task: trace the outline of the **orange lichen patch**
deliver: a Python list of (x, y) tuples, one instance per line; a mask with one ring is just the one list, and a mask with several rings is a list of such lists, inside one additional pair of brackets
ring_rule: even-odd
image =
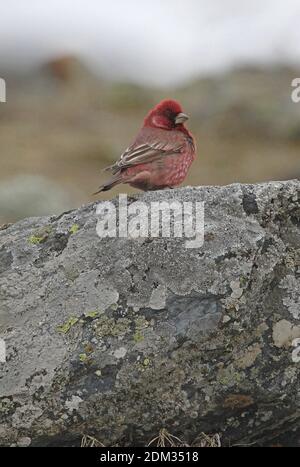
[(240, 408), (244, 408), (253, 405), (254, 401), (252, 397), (247, 395), (239, 394), (232, 394), (227, 397), (226, 398), (223, 404), (223, 407), (233, 409)]

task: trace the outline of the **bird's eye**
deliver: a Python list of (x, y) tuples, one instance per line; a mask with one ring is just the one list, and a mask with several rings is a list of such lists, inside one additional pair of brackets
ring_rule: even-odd
[(173, 120), (177, 117), (176, 116), (174, 112), (170, 109), (166, 109), (165, 112), (165, 116), (170, 119)]

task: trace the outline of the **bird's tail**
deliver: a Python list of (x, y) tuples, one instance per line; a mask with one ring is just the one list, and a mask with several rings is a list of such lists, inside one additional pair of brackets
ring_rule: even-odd
[(119, 173), (118, 175), (117, 175), (109, 180), (109, 181), (104, 183), (104, 184), (99, 187), (98, 191), (92, 194), (94, 195), (98, 194), (101, 192), (107, 191), (114, 187), (116, 185), (123, 182), (122, 178)]

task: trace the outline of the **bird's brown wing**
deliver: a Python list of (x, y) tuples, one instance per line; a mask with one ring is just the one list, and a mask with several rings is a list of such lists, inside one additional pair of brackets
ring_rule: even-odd
[(179, 154), (184, 146), (183, 142), (176, 142), (172, 141), (170, 142), (154, 141), (152, 142), (143, 143), (139, 144), (135, 143), (125, 150), (125, 152), (121, 155), (119, 160), (114, 164), (106, 168), (105, 170), (108, 170), (115, 174), (123, 169), (141, 164), (152, 162), (159, 160), (166, 155)]

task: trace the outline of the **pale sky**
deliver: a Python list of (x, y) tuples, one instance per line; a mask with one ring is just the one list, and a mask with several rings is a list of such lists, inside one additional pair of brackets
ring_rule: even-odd
[(11, 0), (7, 2), (2, 1), (0, 12), (0, 72), (8, 67), (27, 68), (42, 63), (50, 57), (67, 53), (82, 56), (84, 60), (101, 73), (119, 79), (127, 79), (148, 84), (167, 85), (184, 81), (200, 74), (213, 73), (239, 64), (300, 63), (300, 0), (150, 0), (34, 0)]

